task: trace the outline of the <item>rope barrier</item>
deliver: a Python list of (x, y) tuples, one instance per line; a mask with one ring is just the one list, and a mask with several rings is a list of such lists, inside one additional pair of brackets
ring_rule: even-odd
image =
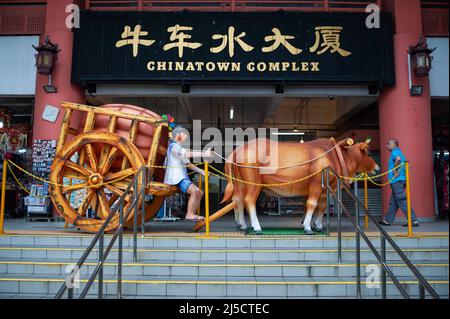
[[(236, 178), (223, 172), (212, 166), (209, 167), (217, 173), (210, 172), (212, 175), (224, 180), (230, 179), (245, 184), (264, 187), (271, 187), (284, 186), (301, 182), (311, 178), (320, 173), (323, 170), (319, 170), (307, 176), (291, 181), (280, 183), (266, 183), (268, 184), (250, 182)], [(64, 187), (68, 190), (89, 188), (96, 187), (96, 188), (114, 183), (120, 181), (129, 177), (132, 173), (117, 179), (96, 185), (82, 185), (78, 184), (73, 186), (63, 185), (46, 180), (29, 172), (13, 162), (7, 159), (7, 163), (12, 165), (24, 173), (40, 181), (59, 187)], [(391, 183), (398, 175), (399, 171), (395, 172), (394, 176), (385, 183), (377, 183), (374, 179), (384, 176), (400, 168), (406, 164), (401, 162), (401, 164), (383, 173), (374, 176), (370, 176), (366, 173), (362, 173), (355, 177), (340, 176), (340, 178), (355, 181), (360, 181), (369, 180), (372, 184), (383, 187)], [(320, 155), (310, 160), (304, 162), (282, 167), (263, 167), (243, 165), (230, 161), (214, 151), (214, 153), (226, 161), (238, 167), (276, 169), (291, 168), (309, 163), (322, 157), (347, 140), (346, 138), (338, 143), (332, 148)], [(166, 169), (171, 168), (187, 167), (191, 165), (201, 166), (206, 162), (201, 162), (199, 163), (192, 163), (180, 166), (152, 165), (148, 165), (149, 167)], [(31, 193), (19, 180), (9, 165), (7, 165), (8, 169), (11, 173), (18, 186), (31, 195)], [(46, 198), (50, 196), (32, 196), (39, 198)], [(190, 172), (189, 175), (196, 173), (194, 172)]]
[[(122, 177), (104, 183), (93, 185), (88, 185), (80, 186), (80, 184), (71, 186), (56, 183), (46, 180), (31, 173), (9, 160), (7, 162), (11, 164), (15, 167), (33, 178), (43, 182), (51, 185), (60, 187), (64, 187), (67, 189), (75, 189), (80, 188), (78, 189), (87, 188), (91, 188), (95, 187), (96, 188), (107, 185), (112, 184), (125, 179), (132, 175), (134, 173), (131, 173)], [(16, 176), (12, 171), (9, 165), (8, 166), (9, 170), (11, 171), (14, 176)], [(76, 179), (78, 178), (73, 178)]]
[(332, 151), (343, 143), (350, 141), (348, 140), (350, 139), (346, 138), (337, 143), (331, 148), (320, 155), (316, 157), (306, 161), (287, 166), (272, 167), (268, 166), (257, 166), (245, 165), (239, 164), (229, 160), (218, 153), (214, 151), (215, 154), (220, 158), (231, 164), (239, 167), (250, 168), (271, 169), (282, 169), (291, 168), (308, 164), (315, 161), (319, 159), (327, 154)]

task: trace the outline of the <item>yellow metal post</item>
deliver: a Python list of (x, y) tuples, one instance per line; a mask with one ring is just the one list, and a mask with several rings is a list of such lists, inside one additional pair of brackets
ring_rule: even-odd
[[(366, 209), (367, 211), (368, 209), (368, 185), (367, 178), (365, 178), (364, 181), (364, 205)], [(367, 231), (369, 224), (369, 220), (368, 215), (365, 215), (365, 228)]]
[(2, 180), (1, 198), (0, 217), (0, 235), (4, 235), (4, 219), (5, 207), (6, 189), (7, 169), (7, 159), (4, 159), (3, 163)]
[(210, 235), (209, 215), (209, 179), (208, 162), (205, 162), (204, 170), (205, 172), (205, 212), (206, 232), (206, 236), (209, 237)]
[(405, 164), (406, 176), (406, 189), (407, 205), (407, 209), (408, 229), (408, 237), (413, 237), (412, 229), (411, 212), (411, 206), (410, 187), (410, 181), (409, 166), (409, 162), (406, 162)]

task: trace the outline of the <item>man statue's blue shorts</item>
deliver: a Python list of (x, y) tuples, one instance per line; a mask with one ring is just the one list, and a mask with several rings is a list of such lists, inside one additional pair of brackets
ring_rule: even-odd
[(182, 192), (186, 194), (188, 189), (192, 183), (188, 178), (184, 178), (176, 185)]

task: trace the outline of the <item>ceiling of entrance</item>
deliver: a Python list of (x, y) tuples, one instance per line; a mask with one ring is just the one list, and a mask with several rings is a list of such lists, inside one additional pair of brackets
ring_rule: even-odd
[[(150, 109), (159, 114), (170, 114), (174, 116), (177, 123), (190, 127), (192, 120), (202, 120), (202, 127), (212, 126), (217, 127), (275, 127), (281, 129), (291, 130), (296, 128), (300, 130), (320, 132), (316, 136), (330, 136), (336, 134), (339, 130), (339, 125), (344, 121), (376, 101), (376, 97), (330, 97), (326, 98), (312, 97), (306, 98), (277, 96), (273, 97), (189, 97), (185, 96), (171, 97), (124, 97), (98, 96), (90, 95), (87, 100), (94, 105), (99, 105), (111, 103), (123, 103), (136, 105)], [(230, 119), (230, 108), (233, 108), (233, 119)]]

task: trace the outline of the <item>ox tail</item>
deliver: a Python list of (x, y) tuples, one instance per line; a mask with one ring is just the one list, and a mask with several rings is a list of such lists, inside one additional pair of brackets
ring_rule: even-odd
[(227, 184), (224, 192), (224, 196), (220, 204), (224, 203), (230, 200), (232, 196), (234, 191), (234, 187), (232, 178), (229, 176), (233, 176), (233, 165), (229, 162), (234, 162), (235, 156), (235, 150), (233, 150), (231, 154), (228, 157), (228, 161), (226, 161), (225, 166), (225, 172), (227, 175)]

